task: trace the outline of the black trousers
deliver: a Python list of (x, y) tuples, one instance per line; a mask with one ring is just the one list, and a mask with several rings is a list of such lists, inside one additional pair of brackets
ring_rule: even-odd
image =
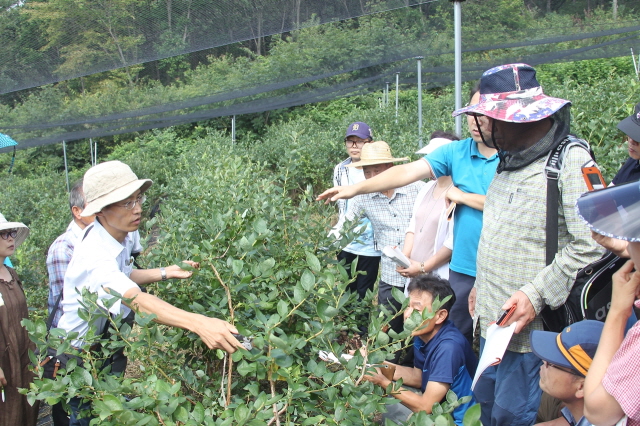
[[(356, 271), (362, 271), (366, 274), (358, 274), (354, 281), (348, 285), (347, 290), (353, 293), (357, 293), (359, 301), (365, 298), (367, 291), (373, 291), (375, 283), (377, 279), (380, 261), (380, 256), (361, 256), (342, 250), (337, 257), (337, 261), (345, 260), (345, 267), (350, 278), (352, 278), (351, 273), (351, 264), (357, 259)], [(362, 332), (366, 332), (369, 317), (368, 313), (364, 313), (356, 319), (359, 327)]]
[[(381, 305), (391, 312), (396, 313), (400, 311), (402, 304), (395, 299), (392, 294), (393, 286), (381, 280), (379, 283), (378, 299), (379, 305)], [(390, 328), (399, 334), (404, 330), (404, 318), (402, 314), (400, 314), (390, 321), (389, 324)], [(405, 352), (409, 354), (410, 358), (413, 354), (413, 349), (411, 345), (405, 350), (398, 350), (391, 362), (398, 364), (405, 365), (405, 361), (402, 359)], [(413, 363), (413, 357), (406, 362)], [(403, 288), (398, 287), (399, 290), (403, 291)]]

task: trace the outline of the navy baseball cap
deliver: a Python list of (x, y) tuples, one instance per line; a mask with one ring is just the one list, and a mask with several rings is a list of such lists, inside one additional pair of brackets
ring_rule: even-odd
[(618, 129), (622, 131), (628, 136), (636, 142), (640, 142), (640, 103), (637, 103), (634, 109), (634, 113), (630, 116), (621, 121), (617, 126)]
[(354, 122), (349, 125), (346, 131), (345, 139), (351, 136), (356, 136), (362, 139), (369, 139), (369, 138), (373, 139), (371, 128), (367, 124), (363, 122)]
[(555, 365), (567, 368), (574, 371), (579, 375), (586, 376), (596, 352), (604, 324), (603, 322), (592, 320), (585, 320), (569, 325), (560, 333), (537, 330), (531, 331), (531, 344), (533, 353), (543, 360)]
[(593, 231), (602, 235), (632, 242), (640, 242), (640, 180), (585, 193), (577, 201), (576, 208), (579, 216)]

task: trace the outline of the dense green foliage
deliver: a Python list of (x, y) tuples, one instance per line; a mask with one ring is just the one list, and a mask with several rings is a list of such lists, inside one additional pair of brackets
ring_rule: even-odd
[[(363, 310), (372, 311), (373, 295), (359, 305), (345, 290), (347, 273), (334, 260), (339, 246), (325, 237), (336, 210), (313, 201), (314, 195), (330, 184), (333, 165), (345, 158), (343, 138), (347, 123), (364, 120), (374, 128), (375, 139), (388, 141), (395, 156), (414, 156), (419, 144), (416, 91), (407, 85), (400, 90), (398, 118), (392, 105), (384, 106), (379, 92), (239, 117), (237, 143), (231, 143), (228, 118), (99, 140), (99, 161), (117, 159), (128, 163), (139, 176), (153, 179), (141, 232), (147, 244), (141, 263), (148, 268), (193, 259), (203, 265), (188, 282), (162, 282), (149, 286), (149, 291), (184, 309), (233, 321), (243, 334), (254, 337), (254, 350), (233, 355), (233, 372), (228, 382), (230, 358), (205, 348), (195, 334), (158, 325), (139, 315), (135, 328), (114, 320), (112, 333), (127, 339), (103, 341), (103, 354), (86, 356), (84, 366), (69, 365), (68, 374), (55, 381), (37, 381), (29, 396), (51, 402), (79, 395), (95, 402), (94, 409), (102, 424), (217, 424), (369, 424), (383, 408), (383, 391), (362, 380), (362, 362), (379, 363), (401, 343), (389, 344), (390, 338), (406, 338), (422, 318), (411, 317), (402, 336), (388, 335), (381, 331), (390, 318), (374, 311), (369, 328), (367, 361), (360, 356), (342, 366), (328, 365), (316, 359), (318, 350), (331, 348), (337, 354), (345, 349), (338, 339), (355, 328), (354, 317)], [(421, 31), (450, 31), (450, 7), (442, 3), (304, 29), (287, 37), (271, 39), (263, 56), (237, 45), (227, 56), (212, 55), (204, 61), (165, 60), (155, 65), (163, 70), (155, 80), (147, 66), (105, 73), (4, 98), (0, 123), (29, 123), (81, 114), (93, 116), (128, 108), (160, 104), (191, 96), (232, 91), (249, 81), (257, 82), (310, 70), (325, 71), (328, 63), (348, 56), (354, 63), (370, 57), (382, 58), (385, 52), (353, 46), (372, 46), (389, 37), (407, 45), (420, 41)], [(57, 145), (18, 152), (12, 175), (7, 173), (11, 155), (0, 154), (0, 210), (8, 219), (26, 222), (32, 232), (13, 259), (24, 282), (33, 316), (28, 324), (32, 337), (42, 345), (46, 339), (44, 324), (47, 285), (45, 262), (48, 245), (63, 231), (70, 220), (61, 147)], [(616, 58), (539, 66), (539, 77), (547, 94), (572, 100), (572, 132), (590, 141), (607, 180), (611, 179), (627, 155), (616, 123), (630, 114), (640, 95), (640, 87), (628, 58)], [(485, 1), (467, 1), (466, 10), (480, 22), (495, 19), (495, 28), (526, 33), (538, 25), (531, 18), (544, 7), (543, 1)], [(424, 91), (422, 139), (426, 142), (432, 130), (453, 130), (453, 89), (449, 87)], [(123, 379), (108, 378), (100, 370), (100, 360), (122, 345), (136, 368)], [(71, 183), (80, 177), (88, 167), (88, 141), (67, 143)], [(447, 414), (459, 403), (449, 394), (446, 402), (434, 408), (434, 415), (414, 415), (410, 424), (451, 424)], [(59, 36), (65, 20), (42, 26), (35, 13), (30, 20), (16, 13), (14, 25)], [(609, 10), (599, 9), (580, 17), (586, 26), (610, 22)], [(93, 45), (69, 46), (58, 59), (82, 60), (72, 52), (85, 52)], [(62, 351), (69, 350), (69, 338), (55, 330), (50, 341)], [(70, 12), (75, 0), (41, 2), (37, 8), (61, 7)], [(575, 17), (550, 13), (554, 28), (561, 27)], [(308, 82), (310, 87), (340, 83), (346, 77), (338, 75), (324, 82)], [(476, 37), (492, 37), (478, 26), (466, 28)], [(485, 53), (470, 53), (465, 61), (483, 63)], [(434, 46), (446, 47), (452, 40), (445, 36), (433, 39)], [(477, 422), (477, 406), (464, 424)], [(29, 54), (52, 54), (44, 48)], [(134, 45), (139, 41), (134, 37), (122, 41)]]
[[(381, 411), (385, 398), (381, 389), (362, 381), (363, 371), (355, 367), (359, 362), (380, 363), (389, 350), (399, 348), (401, 342), (389, 344), (389, 336), (381, 331), (389, 316), (371, 315), (368, 362), (360, 356), (339, 368), (316, 360), (318, 351), (330, 348), (338, 354), (345, 349), (335, 341), (341, 330), (354, 330), (353, 314), (372, 305), (372, 293), (363, 304), (354, 304), (354, 296), (345, 292), (347, 273), (334, 262), (337, 246), (325, 237), (333, 207), (314, 202), (310, 188), (301, 187), (296, 178), (296, 162), (274, 170), (239, 154), (242, 149), (230, 149), (226, 139), (217, 133), (199, 140), (167, 144), (168, 131), (142, 140), (137, 150), (123, 148), (116, 153), (142, 176), (155, 179), (150, 195), (153, 200), (162, 200), (161, 214), (146, 222), (145, 229), (157, 236), (158, 242), (145, 255), (146, 266), (166, 265), (187, 258), (201, 262), (202, 267), (187, 283), (160, 282), (148, 289), (181, 308), (211, 316), (231, 318), (242, 333), (254, 337), (254, 351), (235, 354), (230, 399), (225, 401), (226, 391), (219, 391), (221, 380), (227, 385), (221, 353), (207, 350), (194, 335), (150, 323), (150, 317), (138, 317), (139, 328), (113, 322), (113, 333), (127, 340), (103, 340), (102, 355), (90, 354), (81, 368), (72, 363), (66, 375), (56, 381), (36, 381), (29, 398), (42, 398), (50, 402), (78, 395), (92, 400), (101, 425), (142, 424), (168, 424), (265, 425), (278, 410), (282, 424), (369, 424), (376, 412)], [(122, 345), (140, 372), (121, 381), (106, 377), (100, 370), (100, 360)], [(43, 320), (27, 324), (34, 338), (44, 344), (46, 338)], [(51, 340), (62, 351), (70, 351), (69, 339), (57, 340), (65, 334), (54, 330)], [(158, 168), (157, 157), (167, 153), (168, 146), (173, 152), (170, 168)], [(456, 406), (456, 397), (451, 395), (435, 415), (445, 414)], [(407, 331), (398, 337), (404, 338), (424, 319), (419, 315), (407, 322)], [(95, 298), (84, 297), (88, 306), (95, 306)]]

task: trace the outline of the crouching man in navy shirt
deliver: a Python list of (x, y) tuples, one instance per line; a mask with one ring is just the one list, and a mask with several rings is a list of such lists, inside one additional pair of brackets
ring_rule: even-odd
[[(444, 400), (447, 393), (450, 389), (460, 398), (472, 395), (471, 386), (477, 363), (477, 359), (468, 341), (449, 319), (449, 311), (455, 302), (455, 295), (448, 282), (433, 273), (414, 277), (408, 286), (409, 306), (405, 312), (405, 318), (409, 318), (414, 309), (420, 313), (425, 309), (432, 313), (432, 302), (437, 299), (444, 300), (448, 295), (452, 297), (435, 312), (433, 318), (427, 320), (413, 332), (414, 368), (387, 363), (390, 372), (394, 370), (393, 381), (403, 379), (404, 387), (391, 395), (400, 400), (401, 404), (387, 405), (388, 412), (383, 415), (383, 421), (387, 418), (396, 422), (404, 422), (413, 412), (424, 411), (431, 413), (433, 404)], [(365, 376), (366, 379), (381, 387), (385, 388), (392, 382), (377, 368), (375, 373)], [(474, 399), (456, 408), (452, 414), (456, 424), (461, 425), (466, 410), (474, 403)]]

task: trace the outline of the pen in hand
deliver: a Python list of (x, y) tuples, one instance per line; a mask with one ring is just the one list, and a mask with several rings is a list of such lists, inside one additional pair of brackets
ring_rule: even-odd
[(2, 387), (1, 390), (2, 402), (5, 402), (5, 396), (4, 387)]

